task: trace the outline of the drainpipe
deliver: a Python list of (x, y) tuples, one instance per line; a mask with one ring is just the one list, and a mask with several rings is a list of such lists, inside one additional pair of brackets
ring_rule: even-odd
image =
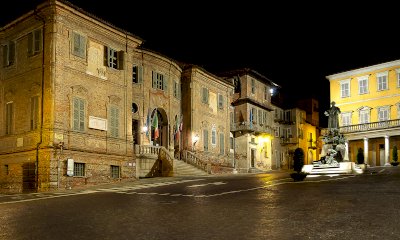
[(43, 107), (44, 101), (44, 89), (45, 63), (45, 52), (44, 54), (45, 48), (45, 31), (46, 23), (44, 18), (38, 14), (37, 9), (34, 10), (35, 17), (39, 19), (43, 23), (42, 36), (42, 64), (41, 85), (41, 94), (40, 115), (41, 113), (40, 127), (39, 142), (37, 143), (36, 150), (36, 154), (35, 175), (35, 185), (37, 192), (39, 189), (39, 150), (41, 143), (42, 145), (43, 137), (43, 132), (44, 112), (43, 114), (44, 105)]

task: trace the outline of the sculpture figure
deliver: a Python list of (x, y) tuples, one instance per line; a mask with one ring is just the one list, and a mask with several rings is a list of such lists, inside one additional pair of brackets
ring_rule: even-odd
[(339, 127), (339, 114), (341, 113), (340, 108), (335, 106), (335, 102), (333, 100), (331, 103), (331, 108), (323, 113), (330, 118), (328, 118), (328, 129), (338, 129)]

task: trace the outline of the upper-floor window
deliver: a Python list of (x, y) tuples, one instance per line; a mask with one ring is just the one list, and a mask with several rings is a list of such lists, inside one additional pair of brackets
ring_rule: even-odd
[(133, 65), (132, 68), (132, 83), (142, 83), (142, 80), (143, 70), (142, 66), (137, 65)]
[(359, 123), (361, 124), (365, 123), (369, 123), (370, 121), (370, 110), (368, 109), (366, 110), (360, 110), (359, 113)]
[(256, 123), (257, 117), (257, 112), (255, 108), (251, 108), (250, 111), (249, 119), (250, 123)]
[(182, 98), (181, 97), (181, 84), (179, 82), (175, 81), (174, 82), (174, 97), (178, 99)]
[(342, 126), (347, 126), (351, 125), (351, 113), (343, 113), (341, 114), (342, 120)]
[(386, 72), (381, 72), (383, 73), (378, 73), (377, 76), (378, 91), (387, 90), (388, 88), (388, 75), (387, 77), (388, 73)]
[(6, 120), (5, 124), (6, 130), (6, 135), (12, 134), (13, 133), (14, 115), (14, 107), (13, 102), (9, 102), (7, 103), (6, 104)]
[(86, 37), (78, 33), (74, 32), (73, 33), (73, 41), (72, 54), (79, 57), (84, 58), (86, 58), (86, 46), (87, 40), (86, 42)]
[(398, 103), (397, 106), (397, 118), (400, 119), (400, 103)]
[(202, 99), (202, 103), (204, 103), (208, 104), (209, 102), (209, 91), (208, 89), (203, 87), (202, 90), (202, 95), (201, 93)]
[(15, 61), (15, 42), (13, 41), (11, 41), (7, 44), (2, 46), (3, 60), (3, 67), (5, 67), (13, 65)]
[(123, 51), (118, 51), (112, 48), (106, 46), (104, 47), (105, 51), (105, 65), (111, 68), (121, 70), (123, 69), (124, 53)]
[(28, 52), (29, 56), (37, 55), (42, 49), (42, 29), (37, 29), (28, 34)]
[(390, 107), (388, 106), (384, 106), (386, 107), (378, 107), (378, 121), (386, 121), (390, 119), (390, 115), (389, 117), (390, 111)]
[(261, 126), (262, 125), (264, 121), (263, 120), (263, 113), (261, 109), (258, 109), (258, 122)]
[(400, 87), (400, 69), (396, 69), (397, 83), (397, 87)]
[(166, 92), (167, 92), (168, 82), (164, 74), (154, 71), (152, 73), (152, 88), (162, 90)]
[(366, 77), (362, 77), (358, 78), (358, 84), (359, 90), (359, 94), (364, 94), (368, 93), (368, 76)]
[(73, 130), (83, 132), (85, 129), (85, 100), (80, 98), (77, 98), (77, 97), (73, 99)]
[(219, 109), (223, 109), (224, 107), (224, 98), (222, 94), (218, 94), (218, 107)]
[(275, 132), (275, 137), (280, 137), (280, 127), (276, 127)]
[(111, 106), (110, 109), (110, 120), (109, 118), (110, 126), (110, 136), (113, 137), (119, 137), (119, 111), (118, 107), (114, 106)]
[(216, 136), (217, 138), (216, 128), (214, 127), (212, 128), (211, 143), (212, 145), (216, 145)]
[(292, 121), (292, 115), (291, 110), (286, 110), (285, 112), (285, 116), (284, 120), (289, 122)]
[(340, 81), (340, 85), (341, 95), (342, 98), (349, 97), (350, 95), (350, 80), (342, 80), (344, 81)]
[(251, 81), (251, 93), (254, 94), (255, 94), (255, 90), (256, 86), (255, 79), (252, 78)]

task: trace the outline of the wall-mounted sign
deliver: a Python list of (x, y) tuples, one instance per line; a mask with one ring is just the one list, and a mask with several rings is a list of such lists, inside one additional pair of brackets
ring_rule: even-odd
[(107, 131), (107, 119), (100, 118), (92, 116), (89, 116), (89, 128), (96, 129), (100, 130)]

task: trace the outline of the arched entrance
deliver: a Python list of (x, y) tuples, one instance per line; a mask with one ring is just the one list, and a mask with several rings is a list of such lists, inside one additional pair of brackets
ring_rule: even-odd
[(160, 108), (156, 108), (152, 111), (151, 116), (151, 144), (155, 146), (163, 146), (167, 148), (168, 149), (169, 142), (168, 131), (168, 120), (167, 115), (164, 109)]

